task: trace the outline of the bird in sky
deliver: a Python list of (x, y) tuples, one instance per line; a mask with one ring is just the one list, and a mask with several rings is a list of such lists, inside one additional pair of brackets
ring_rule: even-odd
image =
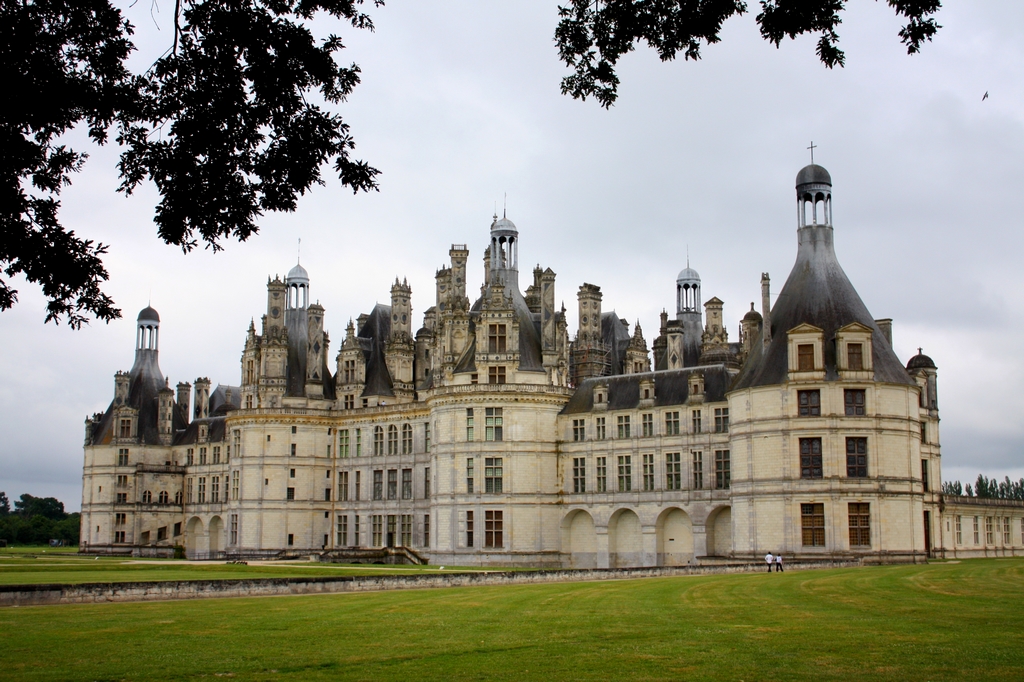
[(985, 101), (987, 98), (988, 100), (989, 95), (988, 91), (986, 91), (983, 96), (981, 101)]

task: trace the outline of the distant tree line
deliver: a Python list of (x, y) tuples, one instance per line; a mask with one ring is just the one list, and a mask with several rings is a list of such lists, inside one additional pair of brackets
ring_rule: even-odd
[(1024, 477), (1017, 481), (1012, 481), (1008, 476), (1002, 481), (998, 481), (994, 478), (989, 479), (980, 473), (972, 489), (972, 484), (963, 484), (959, 481), (943, 482), (942, 489), (943, 494), (992, 499), (1024, 500)]
[(65, 512), (63, 503), (52, 497), (36, 497), (29, 494), (22, 494), (14, 503), (14, 510), (5, 492), (0, 491), (0, 539), (6, 540), (8, 544), (47, 544), (51, 540), (62, 540), (65, 545), (77, 546), (79, 542), (80, 528), (80, 513), (69, 514)]

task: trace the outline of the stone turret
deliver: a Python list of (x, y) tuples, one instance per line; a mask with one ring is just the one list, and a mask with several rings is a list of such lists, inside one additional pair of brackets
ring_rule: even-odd
[(209, 378), (204, 377), (200, 377), (195, 380), (194, 387), (195, 398), (194, 415), (195, 419), (205, 419), (209, 417), (209, 399), (211, 382)]
[(651, 369), (650, 359), (646, 342), (644, 339), (639, 319), (635, 325), (634, 332), (627, 349), (623, 365), (624, 374), (649, 372)]
[(176, 401), (178, 406), (181, 410), (187, 422), (190, 413), (191, 385), (186, 382), (179, 382), (176, 387), (177, 391), (176, 396)]
[(308, 399), (321, 399), (325, 396), (323, 384), (324, 378), (325, 359), (327, 352), (327, 345), (326, 334), (323, 327), (324, 309), (318, 302), (308, 306), (307, 315), (307, 338), (306, 361), (305, 394)]

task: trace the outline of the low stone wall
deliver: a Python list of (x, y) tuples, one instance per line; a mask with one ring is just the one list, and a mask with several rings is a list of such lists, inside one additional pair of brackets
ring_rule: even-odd
[[(528, 571), (433, 572), (410, 575), (342, 576), (303, 578), (265, 578), (255, 579), (66, 584), (0, 585), (0, 606), (18, 606), (87, 603), (154, 601), (182, 599), (327, 594), (390, 590), (440, 588), (495, 585), (508, 585), (719, 574), (765, 572), (765, 566), (753, 563), (705, 566), (598, 569), (571, 569)], [(856, 561), (830, 561), (809, 563), (794, 562), (786, 566), (786, 570), (850, 567), (862, 565)]]

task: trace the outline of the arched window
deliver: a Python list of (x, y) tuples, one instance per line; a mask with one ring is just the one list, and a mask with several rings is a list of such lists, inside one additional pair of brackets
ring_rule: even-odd
[(387, 449), (388, 455), (398, 455), (398, 431), (396, 425), (388, 425), (388, 436), (387, 441), (388, 445)]
[(384, 434), (382, 426), (377, 426), (374, 428), (373, 443), (373, 449), (374, 455), (384, 455)]
[(161, 504), (167, 504), (169, 500), (169, 496), (167, 491), (160, 491), (158, 497), (158, 502)]
[(143, 491), (142, 501), (147, 504), (152, 503), (152, 495), (151, 491)]
[(407, 423), (402, 426), (402, 455), (411, 454), (412, 450), (412, 428), (410, 424)]
[(179, 491), (175, 493), (174, 503), (177, 505), (181, 505), (182, 503), (182, 493), (183, 492)]

